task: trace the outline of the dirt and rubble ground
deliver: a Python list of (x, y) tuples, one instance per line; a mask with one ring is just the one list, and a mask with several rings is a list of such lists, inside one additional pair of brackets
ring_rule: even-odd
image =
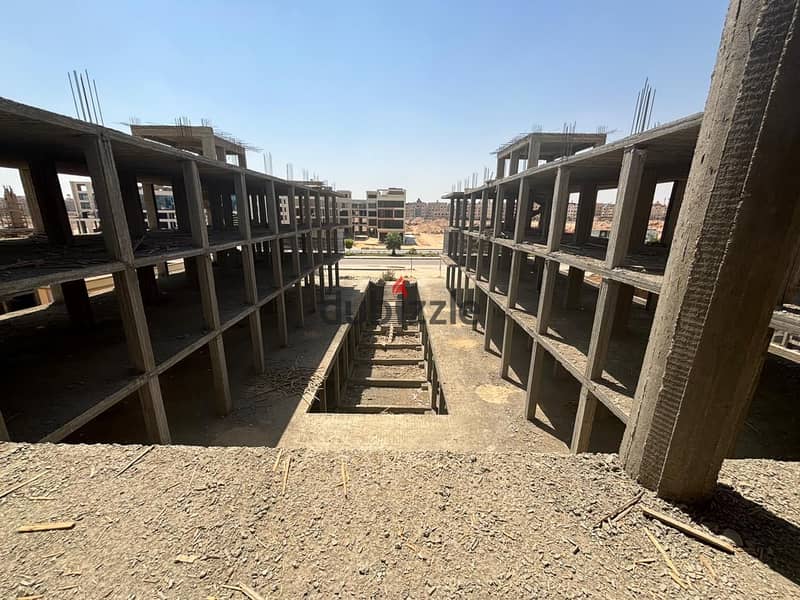
[[(566, 455), (575, 401), (546, 402), (534, 423), (523, 419), (524, 391), (520, 383), (499, 378), (499, 356), (482, 351), (482, 337), (454, 314), (449, 301), (429, 329), (451, 414), (445, 416), (309, 414), (296, 389), (271, 370), (267, 376), (243, 375), (236, 385), (236, 405), (230, 417), (207, 422), (195, 436), (233, 447), (156, 446), (121, 473), (146, 447), (135, 445), (0, 445), (0, 598), (187, 598), (246, 599), (236, 586), (247, 585), (263, 597), (514, 598), (800, 598), (800, 463), (763, 460), (728, 460), (713, 499), (705, 508), (674, 507), (646, 492), (640, 504), (613, 524), (595, 527), (599, 520), (641, 491), (621, 470), (614, 455)], [(312, 373), (338, 325), (308, 316), (306, 329), (272, 359), (303, 373)], [(655, 508), (719, 536), (726, 534), (740, 547), (732, 557), (644, 517), (640, 506)], [(447, 301), (441, 278), (432, 268), (418, 273), (420, 288), (429, 302)], [(19, 526), (52, 521), (75, 521), (72, 529), (16, 534)], [(681, 583), (676, 582), (645, 531), (651, 532), (674, 564)], [(254, 391), (279, 385), (282, 391), (254, 396)], [(36, 480), (6, 495), (7, 490), (38, 476)], [(243, 448), (242, 444), (281, 446)], [(345, 498), (342, 464), (348, 481)], [(424, 313), (432, 321), (432, 304)]]
[[(594, 598), (797, 598), (799, 532), (796, 491), (800, 486), (800, 465), (756, 460), (729, 461), (722, 472), (720, 489), (707, 509), (688, 514), (646, 494), (640, 503), (736, 539), (743, 546), (731, 556), (646, 519), (638, 506), (615, 524), (595, 528), (596, 523), (639, 491), (610, 455), (575, 456), (529, 453), (335, 452), (246, 448), (156, 447), (123, 473), (122, 469), (141, 453), (141, 446), (29, 445), (2, 444), (0, 450), (3, 489), (43, 473), (41, 478), (0, 499), (0, 593), (5, 598), (246, 598), (240, 591), (224, 587), (245, 584), (264, 597), (446, 598), (523, 597)], [(53, 521), (76, 521), (71, 530), (16, 534), (18, 526)], [(647, 530), (660, 542), (678, 572), (683, 588), (669, 575), (663, 558), (646, 535)], [(345, 498), (342, 464), (348, 480)]]

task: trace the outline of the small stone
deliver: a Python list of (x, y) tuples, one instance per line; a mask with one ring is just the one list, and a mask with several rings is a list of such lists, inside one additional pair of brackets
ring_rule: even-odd
[(366, 565), (359, 568), (359, 574), (363, 575), (367, 575), (369, 572), (369, 567), (370, 566)]

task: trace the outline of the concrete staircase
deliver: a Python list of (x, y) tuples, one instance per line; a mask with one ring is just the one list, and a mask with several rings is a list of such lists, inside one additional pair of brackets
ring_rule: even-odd
[(403, 301), (402, 296), (396, 296), (392, 291), (392, 286), (390, 282), (387, 282), (383, 289), (382, 310), (380, 321), (381, 325), (393, 325), (397, 328), (402, 328), (403, 324)]
[(369, 414), (433, 414), (430, 399), (430, 385), (426, 378), (424, 355), (419, 327), (414, 322), (403, 327), (403, 300), (395, 297), (391, 292), (391, 285), (384, 287), (380, 319), (375, 328), (368, 328), (363, 332), (355, 362), (355, 368), (349, 379), (338, 410), (342, 412)]

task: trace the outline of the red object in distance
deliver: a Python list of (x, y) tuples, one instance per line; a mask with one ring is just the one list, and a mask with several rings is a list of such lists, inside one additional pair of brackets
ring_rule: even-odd
[(406, 282), (402, 274), (393, 284), (392, 288), (392, 292), (394, 295), (398, 295), (402, 294), (403, 298), (407, 298)]

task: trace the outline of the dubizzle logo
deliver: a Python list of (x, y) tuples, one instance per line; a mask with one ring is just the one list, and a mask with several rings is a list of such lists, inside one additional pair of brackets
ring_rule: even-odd
[(393, 295), (402, 295), (404, 299), (407, 298), (407, 294), (406, 281), (402, 275), (393, 283), (392, 290)]

